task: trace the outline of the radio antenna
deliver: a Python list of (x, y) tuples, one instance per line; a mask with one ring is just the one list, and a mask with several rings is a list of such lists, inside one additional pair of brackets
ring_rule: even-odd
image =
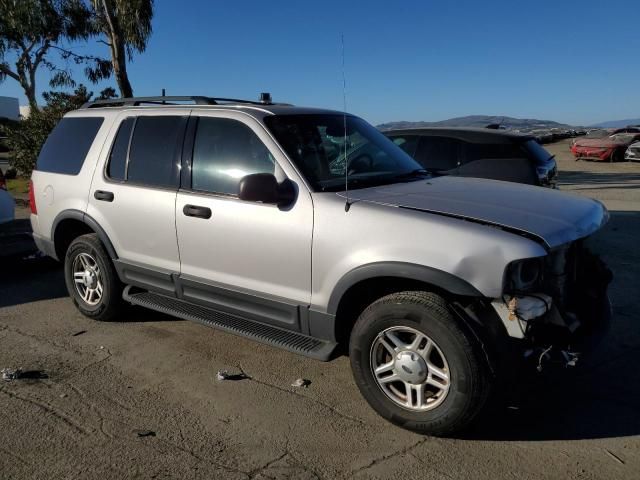
[(350, 206), (348, 184), (348, 174), (349, 166), (348, 168), (347, 141), (347, 115), (346, 86), (345, 63), (344, 33), (341, 33), (341, 46), (342, 68), (343, 92), (343, 116), (344, 142), (345, 186), (345, 193), (346, 197), (345, 212), (349, 212)]

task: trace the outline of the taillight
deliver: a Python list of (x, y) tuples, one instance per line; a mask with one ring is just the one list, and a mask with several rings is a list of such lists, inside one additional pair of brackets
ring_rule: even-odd
[(37, 208), (35, 198), (34, 189), (32, 180), (30, 180), (29, 183), (29, 202), (31, 213), (37, 215)]
[(0, 173), (0, 189), (7, 190), (6, 182), (4, 176), (3, 177), (1, 170)]

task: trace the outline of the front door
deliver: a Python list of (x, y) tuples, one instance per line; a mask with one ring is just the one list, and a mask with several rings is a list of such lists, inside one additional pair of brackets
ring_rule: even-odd
[[(189, 129), (193, 140), (192, 152), (187, 152), (189, 175), (183, 175), (183, 184), (176, 201), (176, 221), (181, 262), (181, 288), (183, 297), (191, 301), (205, 303), (211, 302), (230, 311), (298, 331), (305, 331), (304, 310), (310, 303), (311, 280), (311, 251), (313, 212), (310, 194), (307, 189), (293, 178), (295, 174), (282, 153), (260, 124), (243, 114), (225, 112), (224, 118), (213, 112), (203, 112), (190, 119), (196, 126)], [(288, 177), (299, 187), (296, 200), (286, 208), (254, 202), (243, 201), (238, 198), (239, 181), (246, 174), (272, 172), (280, 182)]]

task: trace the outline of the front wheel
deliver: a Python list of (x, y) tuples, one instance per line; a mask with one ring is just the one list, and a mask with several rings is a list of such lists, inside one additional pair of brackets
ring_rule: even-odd
[(611, 154), (609, 158), (609, 162), (612, 163), (618, 162), (622, 161), (623, 157), (623, 155), (621, 151), (614, 150)]
[(477, 338), (464, 323), (452, 315), (441, 297), (427, 292), (402, 292), (383, 297), (372, 304), (361, 314), (352, 332), (350, 343), (350, 359), (355, 380), (362, 394), (371, 406), (384, 418), (404, 428), (421, 433), (435, 435), (447, 435), (464, 429), (475, 419), (484, 407), (492, 389), (493, 381), (489, 371), (487, 359)]
[(114, 320), (121, 311), (124, 304), (122, 297), (123, 286), (118, 277), (112, 262), (110, 258), (96, 234), (87, 234), (76, 238), (70, 245), (65, 256), (65, 281), (70, 296), (80, 312), (86, 316), (97, 320), (106, 321)]

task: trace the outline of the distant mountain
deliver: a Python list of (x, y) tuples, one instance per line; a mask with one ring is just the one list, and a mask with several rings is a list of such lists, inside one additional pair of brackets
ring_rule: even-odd
[(493, 123), (498, 123), (510, 129), (524, 129), (528, 130), (539, 129), (562, 128), (570, 127), (568, 125), (559, 123), (554, 121), (533, 119), (522, 119), (504, 116), (474, 115), (469, 116), (459, 117), (441, 121), (431, 122), (420, 121), (418, 122), (398, 121), (385, 123), (377, 126), (379, 129), (384, 130), (410, 128), (433, 127), (484, 127)]
[(634, 118), (636, 119), (615, 120), (602, 122), (598, 124), (592, 125), (592, 127), (605, 128), (619, 128), (624, 127), (630, 125), (640, 125), (640, 118)]

